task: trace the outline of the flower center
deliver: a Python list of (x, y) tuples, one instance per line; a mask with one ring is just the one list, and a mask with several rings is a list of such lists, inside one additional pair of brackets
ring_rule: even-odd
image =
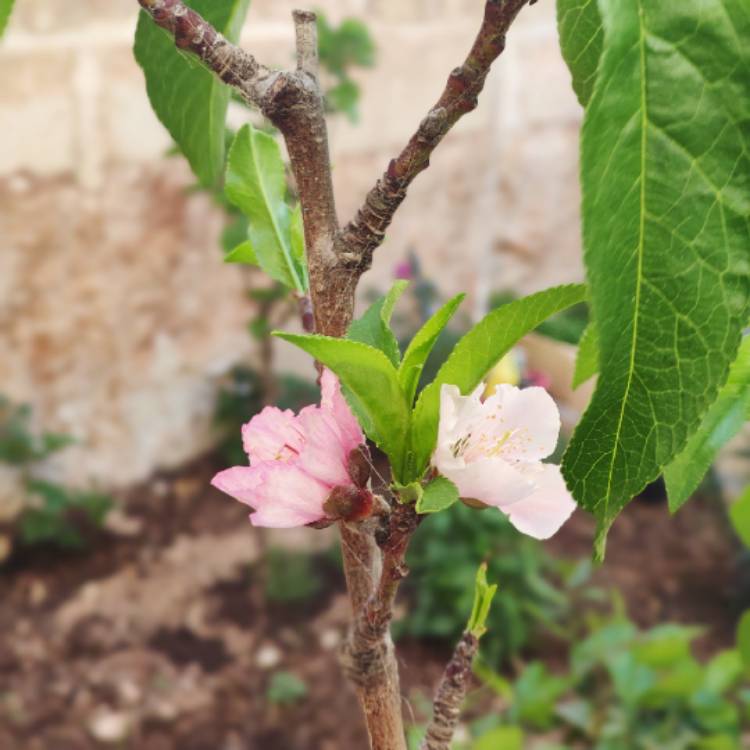
[(275, 456), (273, 460), (282, 461), (287, 461), (294, 457), (299, 456), (299, 451), (291, 445), (286, 442), (278, 451)]
[(450, 447), (451, 453), (454, 458), (464, 457), (471, 461), (480, 456), (487, 457), (497, 457), (501, 455), (504, 447), (513, 436), (518, 432), (518, 428), (505, 431), (501, 436), (499, 436), (482, 433), (472, 441), (473, 433), (469, 432), (454, 442)]

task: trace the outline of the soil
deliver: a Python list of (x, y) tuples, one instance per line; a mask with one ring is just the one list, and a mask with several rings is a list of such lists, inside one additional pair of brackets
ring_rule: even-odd
[[(79, 750), (110, 747), (136, 750), (334, 750), (367, 747), (355, 697), (338, 670), (337, 655), (349, 615), (342, 576), (326, 552), (333, 532), (293, 531), (277, 534), (261, 533), (246, 522), (246, 509), (207, 486), (217, 461), (208, 457), (176, 473), (162, 475), (118, 498), (120, 509), (86, 552), (75, 554), (40, 548), (17, 553), (0, 572), (0, 747), (4, 750)], [(672, 519), (659, 499), (632, 503), (611, 531), (606, 564), (594, 574), (593, 584), (620, 588), (631, 616), (644, 626), (666, 621), (708, 624), (707, 632), (697, 646), (704, 657), (732, 642), (737, 606), (736, 551), (717, 503), (698, 499)], [(449, 649), (448, 644), (399, 643), (406, 714), (417, 710), (434, 688)], [(322, 551), (302, 583), (318, 582), (313, 598), (295, 597), (292, 589), (277, 591), (270, 601), (264, 582), (270, 574), (265, 550), (279, 543), (296, 550), (314, 547)], [(549, 545), (553, 552), (570, 557), (590, 555), (593, 523), (578, 512)], [(269, 689), (279, 672), (290, 673), (307, 685), (307, 694), (269, 699)]]

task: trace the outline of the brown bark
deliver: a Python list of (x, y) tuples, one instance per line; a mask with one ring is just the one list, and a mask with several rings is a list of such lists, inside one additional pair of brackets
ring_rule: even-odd
[[(453, 70), (440, 98), (422, 121), (414, 135), (372, 189), (354, 219), (341, 230), (337, 222), (322, 96), (319, 84), (315, 14), (303, 11), (293, 12), (297, 44), (297, 66), (294, 72), (275, 71), (261, 65), (254, 57), (228, 41), (180, 0), (137, 0), (156, 22), (173, 35), (177, 46), (198, 56), (221, 80), (235, 88), (249, 103), (257, 107), (284, 134), (302, 209), (312, 308), (300, 302), (305, 329), (332, 336), (343, 336), (353, 316), (354, 294), (360, 277), (370, 266), (373, 252), (382, 242), (387, 228), (414, 177), (427, 167), (432, 151), (461, 116), (474, 109), (490, 66), (504, 48), (506, 31), (527, 0), (486, 0), (483, 24), (469, 54), (461, 66)], [(345, 666), (356, 688), (366, 718), (372, 750), (405, 750), (398, 671), (389, 629), (394, 598), (400, 581), (406, 574), (404, 554), (417, 520), (412, 506), (395, 504), (384, 540), (378, 545), (372, 523), (340, 524), (344, 566), (353, 613), (353, 625), (345, 656)], [(458, 647), (466, 650), (465, 635)]]
[(420, 750), (450, 750), (452, 740), (459, 718), (468, 683), (472, 672), (472, 663), (478, 649), (478, 638), (467, 630), (458, 642), (451, 659), (446, 667), (435, 695), (433, 706), (433, 714)]

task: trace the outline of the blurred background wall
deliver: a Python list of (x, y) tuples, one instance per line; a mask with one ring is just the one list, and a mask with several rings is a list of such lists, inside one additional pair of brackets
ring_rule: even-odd
[[(234, 364), (254, 357), (245, 326), (250, 312), (243, 269), (222, 264), (218, 241), (224, 217), (207, 196), (186, 191), (192, 180), (183, 160), (165, 156), (171, 141), (150, 110), (142, 74), (130, 52), (137, 15), (137, 0), (18, 0), (7, 36), (0, 46), (0, 323), (0, 391), (13, 400), (31, 403), (36, 420), (46, 427), (76, 436), (78, 444), (60, 454), (49, 470), (65, 482), (123, 485), (195, 456), (211, 443), (216, 382)], [(578, 219), (577, 138), (581, 115), (556, 43), (553, 0), (542, 0), (515, 23), (505, 53), (489, 79), (479, 109), (461, 122), (437, 151), (430, 169), (418, 178), (360, 288), (386, 287), (396, 263), (413, 250), (445, 295), (468, 288), (476, 312), (495, 288), (525, 292), (581, 278)], [(358, 126), (336, 117), (330, 126), (339, 214), (347, 221), (387, 162), (404, 143), (441, 90), (448, 72), (463, 59), (479, 24), (481, 0), (317, 0), (333, 22), (352, 15), (366, 21), (378, 45), (376, 68), (353, 72), (363, 90)], [(291, 0), (253, 0), (241, 42), (266, 63), (286, 67), (292, 63)]]

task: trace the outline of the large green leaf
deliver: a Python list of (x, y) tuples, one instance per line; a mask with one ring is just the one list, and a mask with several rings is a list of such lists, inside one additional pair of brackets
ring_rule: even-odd
[(686, 446), (666, 468), (664, 474), (671, 512), (676, 512), (688, 499), (698, 486), (723, 445), (736, 435), (750, 416), (750, 337), (744, 337), (738, 356), (731, 368), (727, 382), (721, 390), (718, 397), (704, 417), (699, 428), (690, 438)]
[(465, 297), (465, 294), (460, 294), (450, 300), (432, 315), (413, 337), (406, 350), (399, 368), (399, 380), (406, 395), (408, 404), (412, 404), (424, 365), (441, 333)]
[(421, 393), (413, 413), (411, 453), (407, 474), (408, 481), (418, 478), (423, 473), (436, 442), (439, 414), (440, 389), (443, 384), (455, 384), (463, 394), (468, 394), (478, 385), (487, 373), (524, 335), (533, 330), (549, 316), (584, 300), (587, 292), (583, 285), (572, 284), (552, 288), (509, 303), (496, 308), (477, 324), (459, 341), (433, 381)]
[(595, 323), (591, 320), (584, 330), (579, 341), (572, 386), (574, 390), (589, 379), (598, 372), (599, 366), (599, 358), (598, 335)]
[(14, 0), (0, 0), (0, 38), (3, 35), (10, 17), (14, 4)]
[(737, 500), (732, 503), (729, 510), (729, 514), (732, 525), (740, 539), (747, 548), (750, 549), (750, 487), (748, 485)]
[[(156, 114), (188, 160), (195, 175), (204, 186), (210, 187), (218, 184), (222, 176), (225, 160), (225, 123), (230, 94), (230, 89), (195, 59), (177, 50), (171, 37), (156, 25), (145, 11), (141, 11), (136, 31), (134, 50), (136, 59), (144, 71), (149, 99)], [(232, 42), (236, 43), (251, 0), (186, 0), (186, 4), (195, 10)]]
[(305, 335), (274, 332), (276, 336), (296, 345), (314, 357), (338, 376), (353, 409), (358, 416), (365, 432), (389, 457), (396, 481), (402, 482), (405, 449), (408, 438), (410, 411), (398, 382), (396, 369), (383, 352), (360, 342), (317, 335)]
[(599, 62), (602, 53), (604, 36), (597, 0), (557, 0), (557, 20), (562, 54), (571, 72), (574, 90), (581, 104), (585, 106), (589, 100), (595, 84)]
[(401, 280), (395, 282), (389, 292), (374, 302), (361, 317), (351, 323), (346, 335), (348, 339), (361, 342), (380, 350), (384, 353), (395, 367), (399, 366), (400, 356), (399, 344), (389, 324), (395, 304), (408, 286), (408, 281)]
[(257, 130), (247, 123), (237, 134), (228, 155), (225, 191), (228, 199), (247, 216), (249, 241), (258, 263), (271, 277), (293, 289), (304, 291), (304, 275), (301, 264), (292, 249), (291, 212), (285, 200), (286, 190), (285, 168), (278, 144), (272, 136)]
[(582, 170), (584, 255), (592, 307), (599, 334), (600, 374), (595, 394), (572, 439), (563, 461), (563, 474), (578, 503), (598, 516), (597, 557), (603, 556), (606, 531), (619, 511), (681, 450), (726, 379), (730, 363), (734, 360), (746, 315), (750, 272), (748, 241), (750, 206), (750, 17), (744, 0), (682, 0), (678, 3), (637, 0), (599, 0), (606, 37), (595, 89), (586, 111), (582, 135)]

